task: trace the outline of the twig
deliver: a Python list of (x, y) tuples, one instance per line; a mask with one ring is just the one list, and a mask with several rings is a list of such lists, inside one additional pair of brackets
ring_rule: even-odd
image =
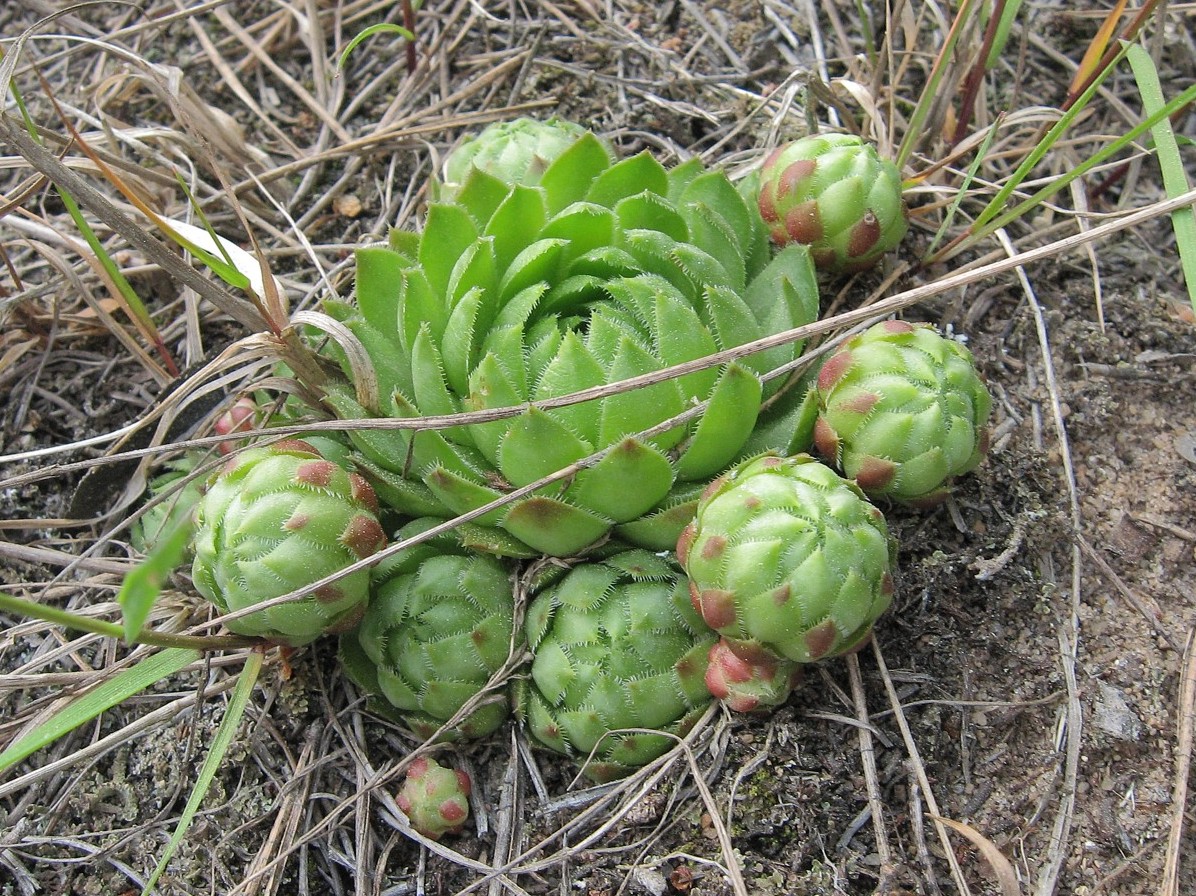
[(1196, 626), (1189, 633), (1184, 653), (1183, 674), (1180, 686), (1178, 706), (1178, 733), (1173, 790), (1172, 815), (1165, 869), (1159, 892), (1161, 896), (1179, 896), (1179, 862), (1182, 849), (1182, 841), (1187, 799), (1189, 773), (1193, 749), (1193, 730), (1196, 720)]

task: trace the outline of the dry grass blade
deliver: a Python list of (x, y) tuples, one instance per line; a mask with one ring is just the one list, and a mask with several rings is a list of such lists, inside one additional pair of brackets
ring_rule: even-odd
[(935, 822), (945, 825), (963, 836), (975, 846), (990, 866), (1003, 896), (1021, 896), (1022, 892), (1015, 869), (1003, 852), (989, 839), (974, 828), (961, 822), (937, 816), (931, 816)]
[(1194, 740), (1193, 733), (1196, 728), (1196, 641), (1196, 629), (1192, 629), (1189, 634), (1183, 657), (1179, 696), (1177, 704), (1178, 729), (1170, 827), (1166, 862), (1158, 896), (1179, 896), (1181, 883), (1180, 863), (1183, 852), (1183, 835), (1188, 807), (1188, 786)]

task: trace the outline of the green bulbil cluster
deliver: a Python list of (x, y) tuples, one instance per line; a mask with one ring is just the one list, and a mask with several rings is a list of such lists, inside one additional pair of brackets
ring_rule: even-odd
[(466, 772), (442, 766), (435, 759), (418, 756), (408, 767), (405, 779), (396, 797), (399, 808), (407, 815), (413, 829), (432, 840), (437, 841), (446, 834), (460, 833), (469, 814), (469, 798), (472, 783)]
[(707, 654), (715, 639), (690, 607), (684, 578), (670, 561), (645, 551), (622, 552), (606, 560), (586, 562), (574, 567), (559, 583), (539, 595), (530, 606), (526, 623), (528, 642), (534, 653), (529, 679), (524, 685), (520, 705), (531, 734), (545, 747), (586, 762), (585, 774), (598, 781), (619, 777), (665, 753), (676, 741), (666, 735), (621, 729), (644, 729), (682, 736), (693, 726), (711, 699), (704, 684)]
[(465, 140), (449, 154), (444, 163), (442, 180), (433, 183), (433, 194), (438, 200), (451, 201), (460, 191), (475, 168), (508, 185), (535, 186), (551, 163), (587, 132), (580, 124), (558, 118), (541, 120), (524, 117), (510, 121), (496, 122)]
[(823, 364), (816, 383), (819, 413), (814, 432), (817, 450), (869, 494), (915, 505), (933, 505), (946, 497), (950, 480), (977, 467), (987, 451), (987, 427), (992, 400), (976, 369), (970, 351), (959, 342), (943, 337), (932, 327), (893, 320), (880, 323), (850, 340)]
[[(514, 601), (511, 569), (492, 555), (442, 553), (438, 547), (421, 545), (384, 560), (374, 572), (374, 597), (358, 629), (342, 637), (342, 655), (351, 674), (366, 690), (382, 695), (400, 718), (420, 737), (429, 738), (481, 691), (493, 674), (505, 664), (513, 647)], [(508, 717), (509, 705), (505, 698), (484, 703), (448, 732), (448, 737), (479, 737), (494, 731)]]
[(870, 267), (899, 244), (908, 229), (907, 211), (902, 198), (901, 174), (892, 162), (881, 159), (872, 145), (853, 135), (832, 133), (807, 137), (777, 148), (767, 157), (760, 172), (758, 200), (760, 215), (770, 228), (771, 237), (777, 245), (802, 244), (810, 247), (816, 266), (835, 273), (857, 271)]
[[(361, 477), (322, 457), (309, 443), (292, 439), (238, 453), (212, 480), (196, 507), (195, 555), (191, 572), (197, 590), (224, 613), (240, 611), (292, 592), (308, 590), (311, 585), (379, 551), (387, 541), (377, 517), (378, 506), (373, 490)], [(361, 568), (300, 598), (228, 621), (227, 628), (238, 634), (262, 637), (291, 647), (308, 643), (322, 634), (347, 630), (359, 622), (369, 599), (369, 570)]]
[(806, 455), (791, 457), (763, 456), (744, 463), (712, 483), (699, 504), (696, 516), (680, 538), (676, 552), (689, 578), (692, 602), (707, 624), (728, 639), (760, 645), (793, 662), (807, 663), (848, 652), (866, 640), (875, 621), (891, 602), (890, 541), (883, 516), (853, 483)]
[[(762, 403), (780, 384), (764, 387), (760, 376), (797, 356), (801, 345), (784, 345), (723, 366), (573, 404), (544, 406), (553, 399), (647, 374), (813, 321), (818, 307), (817, 284), (807, 249), (796, 245), (773, 253), (764, 224), (724, 174), (693, 161), (667, 170), (646, 152), (615, 162), (603, 143), (586, 131), (558, 155), (532, 185), (512, 184), (473, 166), (451, 203), (432, 204), (422, 233), (393, 232), (389, 246), (363, 249), (357, 255), (357, 304), (326, 306), (361, 341), (374, 377), (329, 389), (325, 401), (340, 417), (424, 417), (525, 408), (500, 420), (435, 429), (352, 432), (358, 463), (388, 505), (411, 516), (451, 517), (474, 510), (602, 451), (602, 456), (553, 485), (481, 516), (475, 523), (500, 530), (526, 554), (575, 556), (611, 533), (654, 550), (675, 540), (689, 513), (674, 511), (740, 455), (757, 421)], [(705, 413), (671, 426), (662, 424), (706, 401)]]

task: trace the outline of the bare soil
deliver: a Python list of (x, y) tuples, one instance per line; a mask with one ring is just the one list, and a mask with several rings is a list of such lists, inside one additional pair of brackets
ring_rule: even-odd
[[(445, 753), (475, 778), (475, 823), (437, 851), (404, 835), (392, 801), (397, 768), (418, 742), (370, 713), (338, 667), (334, 643), (270, 658), (244, 725), (159, 891), (166, 894), (634, 893), (731, 894), (726, 864), (735, 861), (752, 896), (890, 893), (1000, 893), (997, 874), (966, 835), (935, 833), (934, 814), (978, 831), (1013, 863), (1023, 893), (1128, 896), (1158, 892), (1169, 855), (1178, 860), (1179, 893), (1196, 893), (1196, 821), (1185, 807), (1183, 838), (1169, 839), (1193, 725), (1178, 697), (1196, 609), (1196, 332), (1167, 218), (1078, 251), (941, 296), (908, 312), (965, 335), (995, 395), (992, 456), (932, 513), (885, 508), (900, 545), (896, 605), (877, 627), (875, 648), (815, 667), (786, 706), (763, 718), (713, 714), (660, 774), (613, 792), (587, 790), (557, 758), (531, 750), (517, 726)], [(856, 7), (775, 2), (431, 4), (417, 13), (421, 69), (408, 76), (400, 40), (380, 35), (355, 50), (344, 73), (330, 80), (340, 48), (367, 24), (402, 18), (397, 4), (234, 2), (170, 17), (182, 4), (82, 7), (40, 31), (65, 35), (26, 46), (69, 115), (101, 140), (100, 120), (130, 137), (111, 144), (171, 214), (185, 215), (185, 197), (159, 175), (203, 149), (188, 135), (172, 150), (151, 129), (186, 132), (166, 98), (131, 78), (137, 66), (78, 38), (105, 35), (150, 62), (176, 67), (198, 96), (245, 131), (219, 159), (297, 305), (322, 295), (313, 258), (341, 293), (351, 288), (350, 248), (419, 219), (425, 180), (447, 148), (483, 121), (553, 111), (589, 124), (628, 151), (648, 147), (671, 159), (695, 152), (736, 167), (806, 126), (797, 90), (792, 110), (762, 103), (802, 84), (788, 77), (826, 52), (836, 73)], [(0, 895), (136, 893), (162, 853), (225, 708), (239, 654), (212, 655), (42, 750), (0, 779)], [(101, 321), (115, 307), (88, 268), (48, 236), (9, 224), (0, 220), (8, 273), (0, 276), (1, 451), (7, 456), (111, 433), (151, 409), (164, 388)], [(118, 620), (112, 599), (131, 555), (121, 534), (88, 553), (108, 524), (67, 524), (72, 512), (110, 507), (122, 493), (105, 479), (71, 507), (85, 470), (70, 464), (104, 455), (101, 445), (2, 465), (0, 569), (8, 592)], [(0, 747), (58, 699), (129, 653), (115, 642), (7, 616), (0, 637)], [(1032, 11), (1014, 64), (989, 79), (991, 93), (1020, 92), (1022, 105), (1059, 102), (1066, 77), (1028, 32), (1077, 59), (1100, 19), (1050, 6)], [(198, 362), (243, 333), (129, 251), (121, 257), (180, 359)], [(1101, 214), (1156, 201), (1161, 194), (1152, 160), (1091, 200)], [(208, 613), (180, 574), (154, 618), (181, 628)], [(199, 191), (221, 233), (244, 239), (212, 169), (197, 162)], [(32, 1), (0, 9), (0, 32), (11, 38), (59, 5)], [(1160, 64), (1178, 86), (1192, 83), (1191, 39), (1171, 45)], [(23, 201), (38, 216), (73, 234), (59, 199), (43, 189)], [(18, 84), (49, 131), (64, 130), (24, 69)], [(169, 705), (179, 709), (106, 749), (91, 749), (112, 733)], [(881, 281), (875, 273), (844, 287), (836, 308), (858, 305)], [(1010, 229), (1026, 247), (1056, 219), (1047, 211)], [(946, 267), (903, 271), (888, 293), (951, 274)], [(1093, 135), (1129, 127), (1102, 105), (1084, 127)], [(6, 198), (31, 173), (7, 147)], [(934, 226), (918, 222), (906, 247), (913, 260)], [(303, 97), (324, 99), (339, 133)], [(261, 190), (244, 182), (246, 169), (265, 174)], [(375, 135), (350, 152), (337, 146)]]

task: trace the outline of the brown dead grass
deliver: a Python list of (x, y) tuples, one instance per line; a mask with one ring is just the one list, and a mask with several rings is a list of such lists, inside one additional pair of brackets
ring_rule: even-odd
[[(735, 719), (713, 711), (678, 750), (614, 788), (583, 789), (560, 763), (532, 751), (518, 729), (451, 752), (478, 782), (473, 833), (438, 845), (413, 834), (392, 798), (417, 742), (367, 713), (326, 646), (297, 656), (290, 678), (274, 656), (248, 724), (160, 892), (229, 894), (466, 892), (921, 893), (1181, 893), (1194, 870), (1185, 786), (1192, 745), (1190, 633), (1193, 623), (1196, 467), (1170, 446), (1192, 432), (1191, 322), (1176, 311), (1175, 263), (1154, 166), (1140, 153), (950, 266), (915, 268), (985, 129), (1011, 110), (974, 187), (979, 193), (1007, 176), (1056, 106), (1099, 20), (1098, 11), (1039, 8), (979, 92), (971, 138), (947, 150), (953, 92), (945, 91), (906, 174), (920, 174), (910, 249), (887, 275), (848, 283), (833, 299), (834, 330), (895, 307), (968, 333), (999, 398), (993, 461), (938, 515), (894, 519), (903, 540), (902, 597), (870, 653), (818, 670), (785, 709), (766, 719)], [(806, 131), (808, 116), (896, 146), (950, 13), (935, 3), (904, 3), (869, 60), (854, 4), (790, 2), (438, 3), (418, 11), (416, 69), (395, 37), (374, 37), (335, 70), (342, 48), (366, 25), (403, 19), (400, 3), (236, 0), (198, 4), (154, 0), (143, 7), (4, 4), (0, 34), (31, 37), (9, 58), (46, 150), (15, 143), (4, 148), (0, 384), (9, 397), (3, 420), (3, 563), (9, 592), (116, 620), (115, 590), (135, 559), (126, 545), (129, 510), (155, 460), (208, 428), (215, 408), (263, 376), (288, 314), (351, 291), (351, 249), (419, 221), (428, 177), (457, 138), (492, 120), (554, 112), (585, 122), (629, 149), (648, 146), (670, 160), (696, 154), (742, 171), (768, 146)], [(0, 892), (113, 893), (140, 886), (174, 825), (241, 659), (219, 652), (35, 756), (0, 783)], [(109, 677), (144, 651), (14, 618), (0, 640), (1, 745), (64, 699)], [(273, 304), (252, 305), (165, 249), (129, 200), (106, 187), (37, 82), (39, 75), (87, 145), (162, 217), (195, 220), (179, 177), (217, 231), (258, 251), (282, 287)], [(140, 338), (42, 174), (70, 186), (153, 317), (175, 361), (203, 371), (166, 399), (167, 365)], [(1037, 179), (1055, 177), (1138, 116), (1133, 84), (1114, 78), (1075, 136), (1047, 159)], [(1192, 81), (1191, 10), (1177, 6), (1151, 35), (1165, 85)], [(208, 615), (181, 576), (150, 622), (172, 632), (205, 625)], [(108, 455), (134, 447), (139, 464), (116, 466)], [(984, 854), (991, 846), (1011, 864), (998, 872)]]

